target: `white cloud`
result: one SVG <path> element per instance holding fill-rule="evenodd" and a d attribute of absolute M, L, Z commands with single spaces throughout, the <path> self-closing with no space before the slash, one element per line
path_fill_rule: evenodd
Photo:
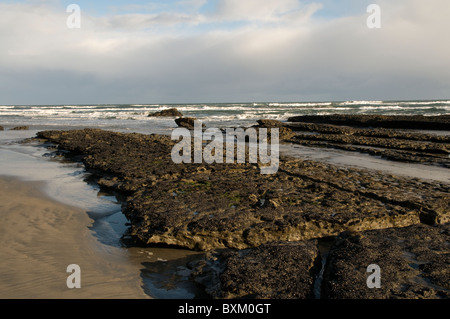
<path fill-rule="evenodd" d="M 240 0 L 219 0 L 214 18 L 220 20 L 254 21 L 273 22 L 279 21 L 285 19 L 291 19 L 295 17 L 311 16 L 315 11 L 321 8 L 321 6 L 315 3 L 305 6 L 298 0 L 248 0 L 244 1 Z"/>
<path fill-rule="evenodd" d="M 269 1 L 245 1 L 223 0 L 214 12 L 201 15 L 197 12 L 167 11 L 161 13 L 131 14 L 94 17 L 82 11 L 82 28 L 70 30 L 66 26 L 67 14 L 63 8 L 25 4 L 0 4 L 0 103 L 111 103 L 282 100 L 425 98 L 449 98 L 445 94 L 450 91 L 450 43 L 446 40 L 450 22 L 446 15 L 450 10 L 450 2 L 443 0 L 400 0 L 396 1 L 378 0 L 382 10 L 382 29 L 369 31 L 365 23 L 367 14 L 363 5 L 359 15 L 321 21 L 314 19 L 314 14 L 320 7 L 320 3 L 305 5 L 293 0 Z M 204 5 L 204 1 L 191 1 L 179 5 L 199 8 Z M 229 29 L 225 21 L 249 21 Z M 190 27 L 197 26 L 194 32 L 185 32 Z"/>

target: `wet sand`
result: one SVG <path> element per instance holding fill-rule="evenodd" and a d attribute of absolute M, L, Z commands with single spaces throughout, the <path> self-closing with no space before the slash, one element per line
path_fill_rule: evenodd
<path fill-rule="evenodd" d="M 127 257 L 124 252 L 114 247 L 101 245 L 93 235 L 89 227 L 94 222 L 85 211 L 53 201 L 39 190 L 43 185 L 38 182 L 25 182 L 3 176 L 0 180 L 0 240 L 2 244 L 0 248 L 0 298 L 28 299 L 33 298 L 58 299 L 130 298 L 146 298 L 139 273 L 131 263 L 126 263 Z M 69 264 L 78 264 L 81 269 L 81 289 L 68 289 L 66 282 L 67 278 L 70 274 L 65 271 Z"/>

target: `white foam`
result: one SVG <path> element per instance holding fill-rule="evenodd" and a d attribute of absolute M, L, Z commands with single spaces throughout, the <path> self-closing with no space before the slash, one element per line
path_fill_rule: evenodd
<path fill-rule="evenodd" d="M 290 107 L 306 107 L 310 106 L 314 107 L 321 106 L 328 106 L 332 105 L 332 102 L 302 102 L 298 103 L 269 103 L 269 106 L 274 107 L 283 107 L 281 106 Z"/>
<path fill-rule="evenodd" d="M 339 103 L 338 105 L 372 105 L 374 104 L 379 105 L 385 103 L 382 101 L 368 101 L 363 100 L 359 101 L 347 101 Z"/>

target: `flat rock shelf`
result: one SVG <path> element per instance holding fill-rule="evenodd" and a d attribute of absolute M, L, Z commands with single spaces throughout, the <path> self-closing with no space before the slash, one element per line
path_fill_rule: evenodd
<path fill-rule="evenodd" d="M 339 167 L 334 165 L 282 156 L 278 173 L 270 175 L 260 175 L 259 164 L 174 164 L 169 153 L 175 143 L 168 136 L 110 132 L 97 129 L 66 131 L 43 131 L 36 135 L 41 141 L 58 145 L 59 154 L 84 163 L 85 167 L 97 177 L 99 185 L 126 196 L 122 208 L 131 225 L 127 234 L 137 243 L 147 245 L 166 245 L 208 252 L 206 260 L 190 265 L 193 277 L 213 298 L 315 298 L 314 289 L 320 274 L 322 298 L 346 298 L 348 290 L 342 282 L 348 279 L 338 275 L 347 270 L 337 261 L 343 257 L 350 265 L 357 260 L 342 242 L 353 240 L 366 257 L 372 248 L 400 259 L 413 258 L 420 260 L 419 266 L 410 277 L 392 275 L 393 280 L 400 280 L 395 292 L 366 291 L 367 285 L 350 281 L 348 285 L 355 284 L 351 298 L 371 298 L 370 292 L 376 297 L 423 298 L 443 298 L 448 295 L 448 224 L 450 220 L 450 185 L 390 175 L 380 172 Z M 416 251 L 393 249 L 403 238 L 408 239 L 408 247 L 413 247 L 415 239 L 423 249 L 434 249 L 431 242 L 409 234 L 420 234 L 426 232 L 440 240 L 439 253 L 416 255 Z M 317 248 L 317 240 L 334 237 L 335 243 L 326 261 Z M 387 266 L 380 262 L 380 267 L 397 274 L 409 267 L 407 261 Z M 358 267 L 358 276 L 367 276 L 362 262 Z M 378 262 L 376 253 L 367 265 Z M 401 229 L 401 237 L 388 237 Z M 425 273 L 422 281 L 416 280 Z M 371 247 L 365 238 L 370 238 Z"/>

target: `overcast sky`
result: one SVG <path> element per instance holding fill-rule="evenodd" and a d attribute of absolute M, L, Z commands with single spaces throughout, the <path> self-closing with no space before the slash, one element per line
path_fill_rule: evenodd
<path fill-rule="evenodd" d="M 0 1 L 0 104 L 186 103 L 205 102 L 323 101 L 344 100 L 450 99 L 450 1 L 446 0 L 321 0 L 313 1 L 291 0 L 178 0 L 172 1 L 72 0 L 68 1 L 48 0 Z M 81 29 L 68 29 L 66 8 L 71 2 L 81 7 Z M 372 2 L 381 7 L 381 29 L 368 29 L 366 22 L 370 14 L 365 11 Z"/>

